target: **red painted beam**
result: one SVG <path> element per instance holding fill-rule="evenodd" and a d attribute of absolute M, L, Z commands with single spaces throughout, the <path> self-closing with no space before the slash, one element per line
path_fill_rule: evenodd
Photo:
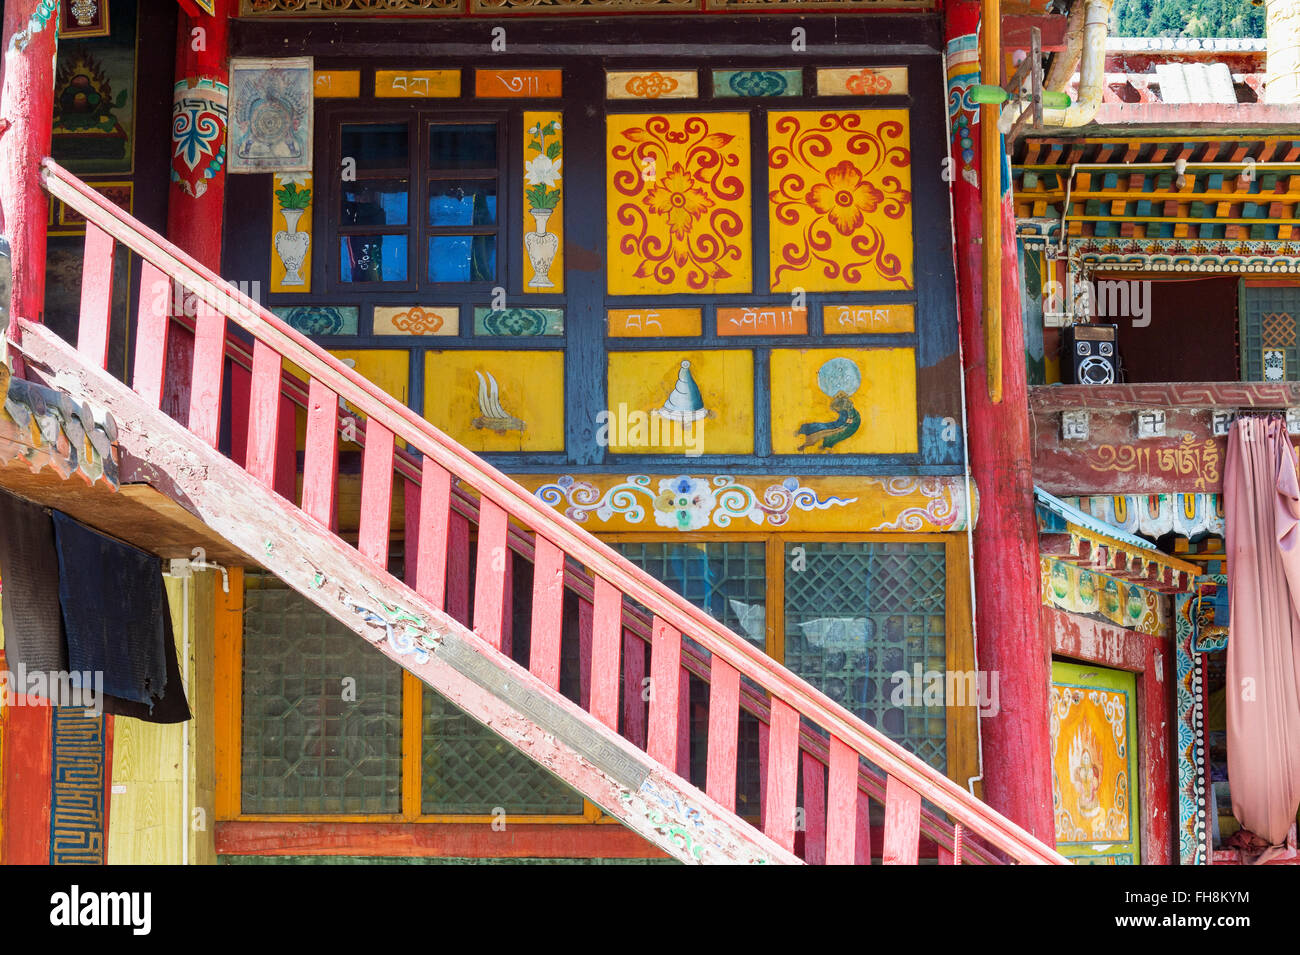
<path fill-rule="evenodd" d="M 452 858 L 668 858 L 665 854 L 624 826 L 603 824 L 513 824 L 498 832 L 488 823 L 298 823 L 230 821 L 217 823 L 215 832 L 216 850 L 219 854 L 281 856 L 301 854 Z"/>
<path fill-rule="evenodd" d="M 1019 49 L 1027 51 L 1031 48 L 1031 30 L 1035 27 L 1039 27 L 1041 38 L 1041 49 L 1046 52 L 1063 50 L 1065 46 L 1064 39 L 1067 17 L 1063 15 L 1029 15 L 1017 14 L 1002 16 L 1002 45 L 1005 50 L 1015 50 Z"/>
<path fill-rule="evenodd" d="M 3 818 L 3 848 L 0 852 L 0 861 L 5 865 L 48 865 L 50 860 L 52 713 L 47 701 L 34 697 L 24 697 L 17 706 L 6 707 L 3 736 L 3 769 L 0 778 L 0 812 Z"/>
<path fill-rule="evenodd" d="M 195 173 L 173 147 L 171 160 L 173 172 L 168 193 L 167 238 L 218 274 L 221 269 L 225 174 L 224 164 L 218 167 L 210 179 Z M 216 95 L 224 105 L 228 97 L 221 91 L 228 80 L 228 17 L 231 0 L 215 0 L 213 17 L 205 14 L 193 0 L 179 0 L 185 14 L 178 16 L 175 69 L 177 88 L 172 95 L 178 100 L 200 84 L 217 84 L 217 90 L 203 95 Z M 188 369 L 192 360 L 195 339 L 190 331 L 176 327 L 167 348 L 168 379 L 177 384 L 164 400 L 163 410 L 175 419 L 186 422 L 191 404 Z M 235 431 L 247 431 L 246 409 L 235 404 L 232 425 Z M 215 151 L 225 142 L 226 129 L 219 128 L 212 142 Z M 204 123 L 217 122 L 217 113 L 203 112 Z M 199 170 L 209 166 L 210 157 L 204 154 L 198 161 Z"/>

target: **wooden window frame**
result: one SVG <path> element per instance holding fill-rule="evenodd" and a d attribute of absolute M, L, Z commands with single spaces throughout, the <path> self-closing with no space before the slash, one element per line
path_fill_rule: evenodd
<path fill-rule="evenodd" d="M 510 128 L 514 119 L 508 110 L 487 108 L 479 104 L 452 101 L 437 109 L 427 101 L 417 105 L 379 105 L 360 111 L 355 104 L 318 107 L 317 120 L 321 123 L 328 146 L 328 166 L 313 179 L 321 201 L 316 219 L 327 243 L 321 294 L 337 299 L 396 292 L 421 299 L 421 304 L 431 304 L 436 300 L 479 296 L 497 287 L 510 288 L 511 195 Z M 404 177 L 408 183 L 408 213 L 406 226 L 342 226 L 340 211 L 343 183 L 338 174 L 344 160 L 341 130 L 346 125 L 402 124 L 408 125 L 409 152 L 406 169 L 394 168 L 357 177 L 381 181 Z M 440 171 L 429 167 L 430 128 L 435 125 L 477 125 L 494 124 L 497 138 L 496 189 L 496 223 L 492 226 L 433 226 L 427 223 L 429 183 L 436 180 L 470 178 L 491 181 L 485 168 Z M 496 277 L 489 281 L 433 282 L 428 276 L 428 239 L 448 235 L 494 235 L 496 242 Z M 364 234 L 401 235 L 407 236 L 407 277 L 405 281 L 342 282 L 340 238 Z"/>
<path fill-rule="evenodd" d="M 481 814 L 426 814 L 421 811 L 423 716 L 423 683 L 411 673 L 403 670 L 401 811 L 397 813 L 349 814 L 285 814 L 243 813 L 241 804 L 242 748 L 243 571 L 236 570 L 231 573 L 231 590 L 219 607 L 217 625 L 216 707 L 217 821 L 262 822 L 340 822 L 492 824 L 494 816 Z M 767 653 L 779 662 L 784 662 L 784 602 L 785 546 L 789 543 L 942 543 L 945 548 L 946 584 L 945 600 L 946 666 L 955 672 L 975 669 L 975 659 L 969 582 L 967 535 L 959 533 L 899 534 L 862 533 L 716 532 L 674 537 L 654 533 L 624 532 L 596 535 L 606 542 L 673 543 L 764 542 L 767 608 Z M 965 788 L 978 773 L 978 708 L 949 706 L 945 708 L 947 728 L 947 776 Z M 511 825 L 616 823 L 587 799 L 581 814 L 511 815 Z"/>
<path fill-rule="evenodd" d="M 491 824 L 498 818 L 490 814 L 423 813 L 421 806 L 423 775 L 423 683 L 407 670 L 402 671 L 401 811 L 394 813 L 247 813 L 242 811 L 243 650 L 244 570 L 231 569 L 230 591 L 219 604 L 217 612 L 215 737 L 216 775 L 215 813 L 218 822 L 331 823 L 430 823 Z M 583 812 L 570 814 L 510 814 L 509 825 L 546 824 L 586 825 L 602 819 L 604 815 L 596 805 L 583 798 Z"/>

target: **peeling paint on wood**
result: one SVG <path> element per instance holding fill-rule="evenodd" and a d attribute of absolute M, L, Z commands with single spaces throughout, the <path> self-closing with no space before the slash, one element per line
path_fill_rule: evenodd
<path fill-rule="evenodd" d="M 5 395 L 0 417 L 0 465 L 22 457 L 34 473 L 47 468 L 66 480 L 75 475 L 91 486 L 101 483 L 113 489 L 120 487 L 118 454 L 110 433 L 116 433 L 116 425 L 111 416 L 97 415 L 89 404 L 77 404 L 66 394 L 33 382 L 10 377 L 8 369 L 0 364 L 0 393 Z"/>

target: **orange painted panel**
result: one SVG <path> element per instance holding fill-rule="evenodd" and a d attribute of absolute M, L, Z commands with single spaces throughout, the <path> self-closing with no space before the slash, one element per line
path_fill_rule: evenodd
<path fill-rule="evenodd" d="M 698 336 L 702 334 L 702 314 L 700 308 L 659 308 L 648 307 L 629 309 L 611 309 L 608 313 L 608 333 L 610 337 L 628 337 L 633 338 Z"/>
<path fill-rule="evenodd" d="M 720 307 L 717 312 L 717 332 L 719 336 L 807 334 L 807 310 L 774 306 L 757 306 L 753 308 L 739 307 Z"/>
<path fill-rule="evenodd" d="M 317 70 L 314 74 L 314 98 L 354 98 L 360 96 L 360 70 Z"/>
<path fill-rule="evenodd" d="M 475 70 L 475 96 L 482 98 L 554 98 L 561 96 L 561 81 L 562 73 L 561 69 L 538 70 L 481 69 Z"/>
<path fill-rule="evenodd" d="M 915 306 L 908 304 L 867 305 L 853 304 L 825 304 L 822 309 L 824 334 L 903 333 L 914 332 L 914 321 Z"/>

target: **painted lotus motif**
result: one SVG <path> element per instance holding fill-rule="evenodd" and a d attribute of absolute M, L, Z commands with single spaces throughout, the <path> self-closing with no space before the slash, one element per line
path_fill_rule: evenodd
<path fill-rule="evenodd" d="M 653 507 L 656 524 L 679 531 L 697 530 L 707 526 L 715 506 L 713 490 L 706 479 L 683 477 L 662 480 L 659 485 L 659 494 L 654 498 Z"/>
<path fill-rule="evenodd" d="M 649 189 L 643 203 L 654 212 L 665 217 L 670 232 L 676 239 L 685 240 L 696 222 L 714 205 L 714 201 L 698 180 L 678 163 L 665 176 Z M 678 265 L 685 265 L 687 258 L 686 246 L 684 242 L 675 250 L 674 259 Z"/>
<path fill-rule="evenodd" d="M 884 201 L 884 194 L 864 178 L 863 174 L 847 159 L 826 172 L 826 182 L 814 185 L 805 198 L 807 203 L 821 215 L 825 215 L 841 235 L 850 236 L 860 228 L 867 215 L 873 212 Z"/>

